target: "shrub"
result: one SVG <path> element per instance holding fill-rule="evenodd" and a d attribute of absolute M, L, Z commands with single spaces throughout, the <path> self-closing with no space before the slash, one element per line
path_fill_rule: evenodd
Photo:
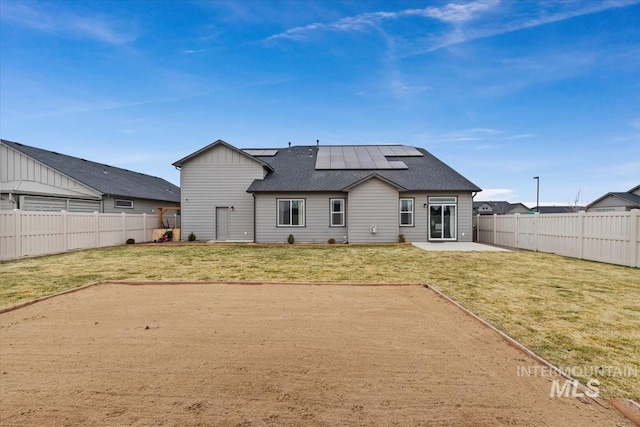
<path fill-rule="evenodd" d="M 329 240 L 328 238 L 328 244 L 335 244 L 336 242 L 334 238 L 330 238 Z"/>
<path fill-rule="evenodd" d="M 406 242 L 404 234 L 400 234 L 398 239 L 399 243 L 404 243 Z"/>
<path fill-rule="evenodd" d="M 188 236 L 188 241 L 194 241 L 196 240 L 196 236 L 193 232 L 189 232 L 191 233 Z"/>
<path fill-rule="evenodd" d="M 294 235 L 290 234 L 287 239 L 287 240 L 289 244 L 293 244 L 295 241 Z"/>
<path fill-rule="evenodd" d="M 136 239 L 130 238 L 126 240 L 126 244 L 135 244 L 135 240 Z"/>

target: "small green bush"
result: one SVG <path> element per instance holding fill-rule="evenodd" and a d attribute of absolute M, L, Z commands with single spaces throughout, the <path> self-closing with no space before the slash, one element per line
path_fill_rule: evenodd
<path fill-rule="evenodd" d="M 293 244 L 295 241 L 294 235 L 290 234 L 287 239 L 287 240 L 289 244 Z"/>
<path fill-rule="evenodd" d="M 191 233 L 188 236 L 188 241 L 194 241 L 196 240 L 196 236 L 193 232 L 189 232 Z"/>
<path fill-rule="evenodd" d="M 404 234 L 400 234 L 399 237 L 398 242 L 400 243 L 404 243 L 406 242 Z"/>
<path fill-rule="evenodd" d="M 126 244 L 135 244 L 135 240 L 136 239 L 130 238 L 126 240 Z"/>
<path fill-rule="evenodd" d="M 334 238 L 330 238 L 329 240 L 328 238 L 328 244 L 335 244 L 336 242 Z"/>

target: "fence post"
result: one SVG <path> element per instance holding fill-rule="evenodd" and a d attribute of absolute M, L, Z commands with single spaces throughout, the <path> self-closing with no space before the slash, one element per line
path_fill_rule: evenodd
<path fill-rule="evenodd" d="M 534 238 L 534 251 L 538 251 L 539 246 L 538 241 L 538 224 L 540 217 L 539 211 L 534 214 L 534 222 L 533 226 Z"/>
<path fill-rule="evenodd" d="M 143 242 L 146 242 L 147 236 L 146 217 L 146 213 L 144 213 L 142 214 L 143 222 Z"/>
<path fill-rule="evenodd" d="M 629 246 L 630 261 L 629 265 L 632 267 L 640 267 L 638 252 L 638 243 L 640 240 L 640 229 L 638 226 L 638 221 L 640 214 L 640 210 L 636 209 L 632 209 L 630 212 L 629 221 L 630 221 L 629 232 Z"/>
<path fill-rule="evenodd" d="M 493 214 L 493 244 L 496 245 L 497 243 L 497 238 L 496 240 L 497 232 L 497 214 Z"/>
<path fill-rule="evenodd" d="M 125 243 L 127 238 L 126 235 L 127 230 L 126 225 L 126 214 L 127 213 L 123 212 L 121 214 L 122 222 L 121 220 L 122 238 L 121 242 Z"/>
<path fill-rule="evenodd" d="M 94 247 L 100 247 L 100 221 L 99 214 L 96 210 L 94 213 L 94 220 L 95 240 Z"/>
<path fill-rule="evenodd" d="M 68 242 L 68 212 L 65 210 L 62 211 L 63 233 L 63 238 L 62 236 L 63 244 L 63 248 L 64 252 L 67 252 L 69 247 Z"/>
<path fill-rule="evenodd" d="M 519 248 L 519 226 L 520 214 L 515 212 L 514 217 L 514 222 L 515 242 L 515 248 Z"/>
<path fill-rule="evenodd" d="M 584 259 L 584 227 L 585 215 L 585 211 L 580 211 L 578 214 L 578 259 Z"/>
<path fill-rule="evenodd" d="M 22 256 L 21 249 L 21 214 L 19 209 L 13 209 L 14 216 L 13 214 L 14 230 L 14 248 L 15 258 L 18 258 Z"/>
<path fill-rule="evenodd" d="M 476 242 L 480 242 L 480 214 L 477 214 L 476 227 Z"/>

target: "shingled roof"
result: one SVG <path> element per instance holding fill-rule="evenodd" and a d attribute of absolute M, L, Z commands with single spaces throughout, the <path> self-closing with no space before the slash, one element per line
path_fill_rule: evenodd
<path fill-rule="evenodd" d="M 273 170 L 268 173 L 264 179 L 254 181 L 246 191 L 251 192 L 293 192 L 346 191 L 356 183 L 366 180 L 370 175 L 375 175 L 381 179 L 392 183 L 399 188 L 406 191 L 481 191 L 481 189 L 444 163 L 422 148 L 415 148 L 423 155 L 419 156 L 394 156 L 393 161 L 402 161 L 407 165 L 407 169 L 336 169 L 326 170 L 316 169 L 316 160 L 319 148 L 315 146 L 294 146 L 287 148 L 279 148 L 274 156 L 253 156 L 257 159 L 270 165 Z"/>
<path fill-rule="evenodd" d="M 507 214 L 520 205 L 525 209 L 529 209 L 527 206 L 521 203 L 513 203 L 506 201 L 473 201 L 473 210 L 477 211 L 484 205 L 489 205 L 492 210 L 485 212 L 477 212 L 483 214 Z"/>
<path fill-rule="evenodd" d="M 25 145 L 12 141 L 2 140 L 2 143 L 20 152 L 105 195 L 165 201 L 175 203 L 180 203 L 180 188 L 161 178 L 83 159 Z"/>
<path fill-rule="evenodd" d="M 615 197 L 623 200 L 629 206 L 633 208 L 640 208 L 640 197 L 632 192 L 633 191 L 637 190 L 638 187 L 634 187 L 634 189 L 632 189 L 628 192 L 610 192 L 606 194 L 587 205 L 587 209 L 608 197 Z"/>

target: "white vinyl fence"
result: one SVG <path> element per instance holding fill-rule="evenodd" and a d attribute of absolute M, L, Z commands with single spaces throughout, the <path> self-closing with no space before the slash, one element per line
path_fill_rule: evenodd
<path fill-rule="evenodd" d="M 14 210 L 12 211 L 0 211 L 0 260 L 9 260 L 24 257 L 61 253 L 73 250 L 112 246 L 124 244 L 128 238 L 135 239 L 136 243 L 151 241 L 152 229 L 158 227 L 158 214 L 115 214 L 93 213 L 59 212 L 43 212 Z M 179 217 L 172 218 L 172 223 L 179 223 Z"/>
<path fill-rule="evenodd" d="M 557 254 L 572 257 L 640 268 L 640 210 L 635 209 L 627 212 L 607 212 L 555 214 L 544 214 L 482 215 L 477 216 L 476 229 L 478 242 Z"/>

